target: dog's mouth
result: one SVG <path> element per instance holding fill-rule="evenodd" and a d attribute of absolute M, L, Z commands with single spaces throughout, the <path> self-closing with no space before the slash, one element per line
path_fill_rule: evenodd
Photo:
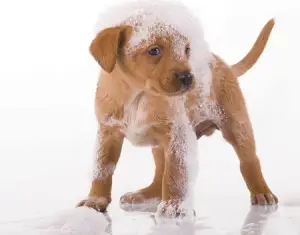
<path fill-rule="evenodd" d="M 194 86 L 195 85 L 191 84 L 187 86 L 183 86 L 177 91 L 173 92 L 169 92 L 162 90 L 164 89 L 159 89 L 153 86 L 151 86 L 150 90 L 151 90 L 153 94 L 157 95 L 174 96 L 178 96 L 183 95 L 188 92 L 192 90 L 193 90 Z"/>
<path fill-rule="evenodd" d="M 175 93 L 174 95 L 182 95 L 192 90 L 193 90 L 194 86 L 192 85 L 185 87 L 181 90 Z"/>
<path fill-rule="evenodd" d="M 169 96 L 177 96 L 182 95 L 192 90 L 193 89 L 193 85 L 191 84 L 192 85 L 182 87 L 179 91 L 166 94 Z"/>

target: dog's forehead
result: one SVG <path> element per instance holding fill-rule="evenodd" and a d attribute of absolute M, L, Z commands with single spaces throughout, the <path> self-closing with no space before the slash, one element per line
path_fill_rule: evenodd
<path fill-rule="evenodd" d="M 155 44 L 158 39 L 162 41 L 168 42 L 171 46 L 173 55 L 179 59 L 184 55 L 184 51 L 186 46 L 189 42 L 188 37 L 186 36 L 168 22 L 164 22 L 157 19 L 152 22 L 142 22 L 140 18 L 137 16 L 138 21 L 132 24 L 133 30 L 132 36 L 127 46 L 126 51 L 129 55 L 133 53 L 142 46 L 144 48 L 150 46 L 151 44 Z M 130 21 L 125 23 L 126 24 L 130 23 L 131 19 Z"/>

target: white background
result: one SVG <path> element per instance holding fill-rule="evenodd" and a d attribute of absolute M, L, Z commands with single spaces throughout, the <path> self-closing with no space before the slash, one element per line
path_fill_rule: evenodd
<path fill-rule="evenodd" d="M 96 129 L 93 106 L 98 70 L 98 66 L 87 51 L 94 34 L 94 28 L 99 12 L 117 1 L 87 0 L 54 0 L 50 1 L 30 0 L 1 0 L 0 6 L 0 234 L 7 234 L 28 219 L 55 214 L 65 210 L 73 210 L 76 203 L 88 194 Z M 297 0 L 206 0 L 198 1 L 184 0 L 199 16 L 203 24 L 207 40 L 213 52 L 219 55 L 230 64 L 235 63 L 245 55 L 252 46 L 261 29 L 270 18 L 276 16 L 276 24 L 264 53 L 257 64 L 244 76 L 239 79 L 246 99 L 256 138 L 258 151 L 267 181 L 281 201 L 279 209 L 268 223 L 266 230 L 270 234 L 300 234 L 300 161 L 299 122 L 300 118 L 299 65 L 300 18 Z M 239 230 L 249 210 L 249 200 L 248 193 L 239 171 L 238 159 L 232 149 L 217 132 L 213 137 L 200 139 L 199 144 L 200 173 L 197 185 L 197 203 L 196 208 L 203 234 L 240 234 Z M 143 187 L 150 183 L 153 173 L 153 163 L 149 148 L 135 148 L 125 141 L 120 161 L 114 176 L 113 202 L 109 209 L 113 219 L 113 235 L 126 234 L 148 234 L 146 223 L 151 227 L 151 221 L 144 215 L 135 215 L 121 211 L 118 204 L 119 198 L 123 193 Z M 105 234 L 98 231 L 83 234 Z M 28 230 L 22 234 L 34 234 Z M 87 211 L 96 218 L 100 216 Z M 16 224 L 8 226 L 13 220 Z"/>

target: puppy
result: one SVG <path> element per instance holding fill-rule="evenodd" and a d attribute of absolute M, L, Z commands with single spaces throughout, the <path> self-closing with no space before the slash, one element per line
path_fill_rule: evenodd
<path fill-rule="evenodd" d="M 237 78 L 245 73 L 252 67 L 263 52 L 275 21 L 271 19 L 264 27 L 250 52 L 237 64 L 229 66 L 219 57 L 211 52 L 206 44 L 200 23 L 183 4 L 172 1 L 138 1 L 110 9 L 102 20 L 109 19 L 95 37 L 90 46 L 90 53 L 100 66 L 101 70 L 95 97 L 95 111 L 99 127 L 97 138 L 98 145 L 96 156 L 94 175 L 88 198 L 80 202 L 77 206 L 88 206 L 104 213 L 111 201 L 112 177 L 120 155 L 124 138 L 128 139 L 135 146 L 151 146 L 155 165 L 155 175 L 152 183 L 147 187 L 132 193 L 125 194 L 120 200 L 122 204 L 140 205 L 154 199 L 159 203 L 157 210 L 159 215 L 176 216 L 192 206 L 192 193 L 197 175 L 197 139 L 204 135 L 209 136 L 216 130 L 220 130 L 225 139 L 234 149 L 240 161 L 241 173 L 249 190 L 252 204 L 277 204 L 278 200 L 268 186 L 263 176 L 256 150 L 254 137 L 243 95 L 239 86 Z"/>

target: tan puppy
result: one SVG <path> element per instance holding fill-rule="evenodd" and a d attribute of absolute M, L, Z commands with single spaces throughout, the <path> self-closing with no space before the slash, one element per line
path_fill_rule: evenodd
<path fill-rule="evenodd" d="M 274 24 L 272 19 L 266 24 L 248 55 L 238 63 L 230 67 L 217 56 L 211 53 L 205 43 L 200 26 L 183 5 L 172 3 L 148 3 L 134 5 L 125 19 L 114 26 L 102 29 L 91 43 L 90 52 L 102 69 L 96 92 L 95 105 L 96 115 L 99 125 L 95 172 L 88 198 L 77 205 L 91 207 L 103 213 L 111 201 L 112 177 L 120 155 L 124 137 L 136 146 L 151 146 L 156 167 L 153 181 L 151 185 L 136 192 L 125 194 L 121 199 L 122 204 L 142 204 L 152 200 L 160 202 L 157 213 L 173 217 L 185 209 L 191 207 L 193 186 L 197 176 L 197 139 L 204 135 L 210 135 L 217 129 L 221 131 L 225 139 L 233 146 L 240 161 L 240 170 L 250 192 L 252 204 L 275 204 L 279 201 L 269 188 L 264 178 L 256 151 L 253 133 L 243 96 L 236 77 L 243 75 L 257 60 L 263 51 Z M 173 15 L 183 14 L 192 24 L 180 17 L 180 21 L 155 11 L 167 7 Z"/>

